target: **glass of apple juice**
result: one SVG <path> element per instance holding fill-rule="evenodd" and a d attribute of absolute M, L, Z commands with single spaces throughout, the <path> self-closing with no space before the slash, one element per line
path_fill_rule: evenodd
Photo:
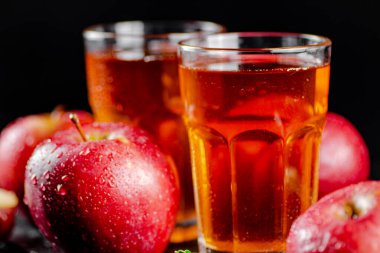
<path fill-rule="evenodd" d="M 163 150 L 173 161 L 178 173 L 181 191 L 181 201 L 177 219 L 177 224 L 171 237 L 171 242 L 176 243 L 195 240 L 197 236 L 192 179 L 190 164 L 190 154 L 187 133 L 181 115 L 182 107 L 179 90 L 178 71 L 177 44 L 180 40 L 197 36 L 225 31 L 224 26 L 212 22 L 202 21 L 125 21 L 115 23 L 94 25 L 84 29 L 85 54 L 88 96 L 90 105 L 97 121 L 128 122 L 142 128 L 151 133 Z"/>
<path fill-rule="evenodd" d="M 230 252 L 248 253 L 257 252 L 286 252 L 286 239 L 292 222 L 317 199 L 318 177 L 318 157 L 322 131 L 328 106 L 331 41 L 327 38 L 318 35 L 271 32 L 246 32 L 244 33 L 222 33 L 181 41 L 179 45 L 180 69 L 180 88 L 184 106 L 183 114 L 189 136 L 199 234 L 198 241 L 201 252 L 213 253 Z"/>

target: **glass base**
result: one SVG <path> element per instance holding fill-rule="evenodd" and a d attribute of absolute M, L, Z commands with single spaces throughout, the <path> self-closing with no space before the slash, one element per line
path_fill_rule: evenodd
<path fill-rule="evenodd" d="M 203 239 L 204 238 L 198 238 L 198 243 L 199 253 L 285 253 L 285 251 L 270 251 L 266 250 L 254 251 L 221 251 L 217 250 L 207 247 Z"/>
<path fill-rule="evenodd" d="M 171 235 L 170 240 L 171 243 L 182 243 L 192 241 L 197 239 L 197 232 L 196 219 L 191 219 L 193 220 L 184 221 L 186 222 L 177 223 Z"/>

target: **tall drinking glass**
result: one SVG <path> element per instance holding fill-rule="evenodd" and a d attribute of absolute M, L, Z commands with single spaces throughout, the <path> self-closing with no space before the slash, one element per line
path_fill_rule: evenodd
<path fill-rule="evenodd" d="M 132 123 L 150 132 L 156 139 L 163 149 L 173 160 L 179 175 L 181 190 L 181 201 L 180 208 L 177 218 L 177 225 L 171 237 L 171 242 L 182 242 L 196 239 L 195 213 L 189 153 L 188 137 L 181 116 L 182 107 L 179 90 L 177 50 L 177 44 L 180 40 L 205 34 L 221 32 L 225 30 L 223 26 L 215 23 L 202 21 L 127 21 L 115 23 L 94 25 L 84 30 L 85 50 L 88 96 L 90 105 L 97 121 L 119 121 Z"/>
<path fill-rule="evenodd" d="M 201 252 L 286 252 L 286 239 L 292 222 L 317 199 L 318 167 L 318 157 L 322 131 L 328 106 L 328 101 L 331 43 L 328 38 L 305 34 L 249 32 L 250 33 L 225 33 L 179 42 L 181 92 L 184 103 L 184 118 L 187 126 L 191 148 L 191 157 L 199 232 L 198 240 Z"/>

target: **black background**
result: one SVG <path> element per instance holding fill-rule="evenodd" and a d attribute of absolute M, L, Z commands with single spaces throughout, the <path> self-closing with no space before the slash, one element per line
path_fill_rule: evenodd
<path fill-rule="evenodd" d="M 56 105 L 61 104 L 70 109 L 83 109 L 90 110 L 87 100 L 82 31 L 86 26 L 97 23 L 127 20 L 147 19 L 153 20 L 188 19 L 208 20 L 224 24 L 229 31 L 285 31 L 317 34 L 327 36 L 333 41 L 331 78 L 329 101 L 329 110 L 341 114 L 350 120 L 362 134 L 370 149 L 372 177 L 376 179 L 380 178 L 380 105 L 380 97 L 376 89 L 380 83 L 378 78 L 380 70 L 380 15 L 374 1 L 327 1 L 256 1 L 252 0 L 210 1 L 205 0 L 177 1 L 111 0 L 101 1 L 78 0 L 78 2 L 46 0 L 42 1 L 20 0 L 13 0 L 0 2 L 0 129 L 17 117 L 29 114 L 51 111 Z"/>

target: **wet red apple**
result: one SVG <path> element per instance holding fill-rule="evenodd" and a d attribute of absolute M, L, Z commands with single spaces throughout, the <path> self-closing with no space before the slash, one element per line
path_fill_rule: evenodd
<path fill-rule="evenodd" d="M 361 134 L 355 126 L 345 117 L 336 113 L 330 112 L 327 115 L 326 124 L 322 134 L 322 140 L 320 150 L 319 186 L 319 198 L 338 189 L 342 188 L 351 184 L 360 182 L 368 179 L 370 171 L 370 161 L 368 148 Z"/>
<path fill-rule="evenodd" d="M 10 191 L 7 191 L 3 189 L 0 189 L 0 241 L 8 236 L 12 229 L 14 224 L 14 217 L 18 203 L 18 199 L 15 193 Z"/>
<path fill-rule="evenodd" d="M 141 252 L 162 253 L 169 243 L 169 237 L 174 226 L 179 203 L 179 186 L 177 176 L 162 152 L 147 133 L 140 129 L 121 123 L 94 123 L 85 125 L 77 131 L 73 129 L 56 133 L 52 138 L 37 146 L 28 163 L 25 180 L 25 198 L 35 222 L 47 239 L 67 252 L 111 252 L 116 253 Z"/>
<path fill-rule="evenodd" d="M 296 219 L 291 228 L 287 241 L 287 253 L 317 253 L 321 252 L 336 253 L 369 253 L 380 252 L 380 181 L 365 181 L 347 186 L 332 193 L 328 194 L 311 207 L 303 214 Z"/>
<path fill-rule="evenodd" d="M 54 132 L 73 126 L 69 118 L 69 113 L 75 112 L 84 124 L 94 121 L 91 114 L 83 110 L 64 111 L 63 109 L 59 108 L 50 113 L 45 113 L 28 115 L 18 118 L 11 122 L 1 131 L 0 140 L 0 187 L 15 192 L 21 201 L 23 197 L 24 185 L 24 176 L 26 163 L 38 143 L 52 136 Z"/>

